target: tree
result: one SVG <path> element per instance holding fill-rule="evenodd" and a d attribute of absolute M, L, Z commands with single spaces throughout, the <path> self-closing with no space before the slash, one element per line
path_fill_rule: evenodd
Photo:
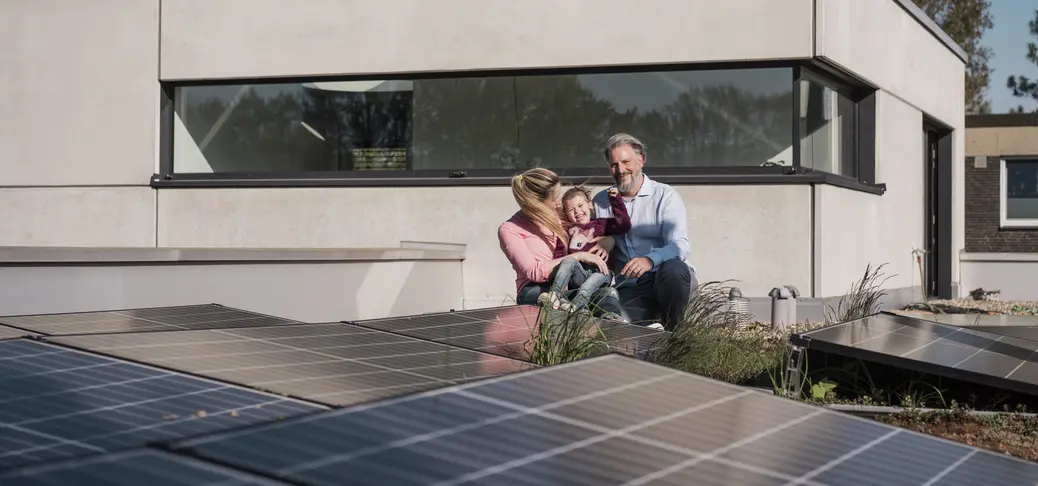
<path fill-rule="evenodd" d="M 1012 92 L 1015 97 L 1028 98 L 1038 102 L 1038 78 L 1033 79 L 1023 75 L 1011 76 L 1007 80 L 1007 86 Z M 1038 44 L 1030 41 L 1027 45 L 1027 53 L 1026 58 L 1031 62 L 1038 66 Z M 1030 34 L 1038 39 L 1038 10 L 1036 10 L 1034 19 L 1029 22 Z M 1024 109 L 1022 105 L 1017 108 L 1010 111 L 1014 113 L 1023 113 Z M 1034 110 L 1038 113 L 1038 108 Z"/>
<path fill-rule="evenodd" d="M 912 0 L 967 53 L 965 89 L 965 102 L 967 114 L 990 113 L 990 102 L 985 96 L 990 80 L 991 70 L 988 62 L 993 56 L 991 48 L 980 45 L 983 34 L 994 25 L 989 11 L 991 2 L 987 0 Z"/>

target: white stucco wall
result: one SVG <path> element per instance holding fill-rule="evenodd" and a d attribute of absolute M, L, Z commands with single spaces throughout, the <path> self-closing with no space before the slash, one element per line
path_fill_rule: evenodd
<path fill-rule="evenodd" d="M 145 184 L 155 169 L 155 150 L 158 106 L 158 0 L 4 0 L 0 7 L 0 186 L 122 185 Z"/>
<path fill-rule="evenodd" d="M 887 183 L 887 192 L 880 196 L 829 186 L 816 186 L 815 193 L 816 297 L 829 297 L 845 294 L 854 282 L 862 278 L 867 265 L 875 266 L 886 263 L 883 271 L 888 277 L 887 289 L 920 286 L 919 272 L 911 253 L 913 248 L 925 248 L 925 167 L 923 156 L 922 116 L 919 111 L 889 93 L 881 92 L 877 95 L 877 182 Z"/>
<path fill-rule="evenodd" d="M 562 2 L 550 0 L 454 0 L 448 5 L 424 0 L 228 0 L 201 2 L 194 0 L 163 0 L 162 5 L 162 80 L 291 75 L 381 73 L 506 68 L 691 62 L 745 59 L 810 58 L 812 39 L 812 0 L 742 0 L 733 3 L 710 0 L 573 0 Z"/>
<path fill-rule="evenodd" d="M 150 247 L 155 245 L 155 191 L 148 187 L 0 187 L 0 246 Z"/>
<path fill-rule="evenodd" d="M 158 246 L 185 247 L 323 247 L 394 246 L 402 240 L 422 240 L 467 244 L 463 271 L 466 307 L 482 307 L 515 300 L 514 273 L 500 249 L 496 234 L 497 226 L 513 214 L 517 208 L 508 187 L 426 188 L 223 189 L 159 190 Z M 678 188 L 687 206 L 693 257 L 702 281 L 736 279 L 746 295 L 765 295 L 774 285 L 793 284 L 807 289 L 810 285 L 810 187 L 802 186 L 683 186 Z"/>
<path fill-rule="evenodd" d="M 775 284 L 792 284 L 825 296 L 843 289 L 859 275 L 865 261 L 887 261 L 903 280 L 917 273 L 905 268 L 911 245 L 921 242 L 921 200 L 921 111 L 962 131 L 962 63 L 892 0 L 745 0 L 729 4 L 707 0 L 573 1 L 460 0 L 449 9 L 419 0 L 308 0 L 223 0 L 215 3 L 189 0 L 10 0 L 0 3 L 0 46 L 0 81 L 0 245 L 83 246 L 384 246 L 409 238 L 468 244 L 463 284 L 467 303 L 497 303 L 514 292 L 509 269 L 494 238 L 496 226 L 515 209 L 507 188 L 251 189 L 153 190 L 146 186 L 157 165 L 159 79 L 172 80 L 342 74 L 810 58 L 815 53 L 883 88 L 877 145 L 880 179 L 891 191 L 880 197 L 830 187 L 786 186 L 680 186 L 688 207 L 694 258 L 702 280 L 738 279 L 747 295 L 763 295 Z M 954 250 L 962 249 L 963 177 L 961 164 L 956 164 Z M 955 160 L 963 153 L 963 136 L 955 135 Z M 864 242 L 895 242 L 878 250 Z M 622 32 L 654 32 L 662 35 L 626 35 Z"/>
<path fill-rule="evenodd" d="M 875 85 L 890 95 L 954 129 L 953 148 L 953 206 L 952 251 L 955 256 L 964 246 L 964 168 L 960 162 L 964 153 L 965 106 L 964 101 L 964 63 L 896 2 L 891 0 L 816 0 L 816 23 L 815 54 L 849 71 Z M 953 256 L 952 281 L 959 282 L 959 260 Z M 900 124 L 895 120 L 886 118 L 877 121 L 882 129 L 888 131 L 886 124 Z M 903 123 L 901 127 L 914 133 L 920 130 Z M 923 149 L 912 147 L 918 154 Z M 888 166 L 888 161 L 881 161 L 881 165 Z M 877 182 L 892 182 L 881 178 Z M 882 145 L 878 150 L 887 151 Z"/>

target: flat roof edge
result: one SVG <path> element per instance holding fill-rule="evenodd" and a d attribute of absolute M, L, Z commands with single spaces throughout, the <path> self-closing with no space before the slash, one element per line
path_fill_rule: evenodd
<path fill-rule="evenodd" d="M 906 11 L 928 30 L 949 49 L 959 57 L 964 63 L 968 61 L 968 57 L 964 49 L 953 40 L 924 12 L 910 0 L 894 0 Z"/>

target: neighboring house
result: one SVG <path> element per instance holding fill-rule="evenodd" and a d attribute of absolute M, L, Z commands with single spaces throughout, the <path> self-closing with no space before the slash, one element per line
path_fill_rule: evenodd
<path fill-rule="evenodd" d="M 737 279 L 744 295 L 763 299 L 774 286 L 795 285 L 810 302 L 843 295 L 867 266 L 885 263 L 892 304 L 919 298 L 921 284 L 930 295 L 957 296 L 963 235 L 962 166 L 964 135 L 964 53 L 908 0 L 645 0 L 570 0 L 566 1 L 458 0 L 445 7 L 439 2 L 408 0 L 221 0 L 16 0 L 0 2 L 0 46 L 0 122 L 0 246 L 0 263 L 0 314 L 160 305 L 212 301 L 300 319 L 350 318 L 500 305 L 515 297 L 512 270 L 499 249 L 495 228 L 517 209 L 507 183 L 515 172 L 536 165 L 556 169 L 570 182 L 610 183 L 600 149 L 612 132 L 628 131 L 649 143 L 648 176 L 675 186 L 687 205 L 692 254 L 701 281 Z M 926 250 L 922 281 L 913 256 L 916 250 Z"/>
<path fill-rule="evenodd" d="M 998 115 L 975 115 L 966 117 L 965 200 L 965 248 L 960 254 L 964 292 L 980 288 L 989 291 L 998 290 L 1002 299 L 1017 299 L 1038 300 L 1038 114 L 1002 114 Z"/>

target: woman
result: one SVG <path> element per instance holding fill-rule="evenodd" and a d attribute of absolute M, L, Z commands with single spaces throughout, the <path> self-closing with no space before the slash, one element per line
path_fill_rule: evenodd
<path fill-rule="evenodd" d="M 550 290 L 549 278 L 563 258 L 552 258 L 556 245 L 569 246 L 568 235 L 564 230 L 559 216 L 561 192 L 561 179 L 552 171 L 541 168 L 533 168 L 513 177 L 511 185 L 514 197 L 520 210 L 498 228 L 498 236 L 501 247 L 516 273 L 516 304 L 536 305 L 540 295 Z M 569 255 L 581 262 L 596 266 L 604 273 L 609 273 L 605 261 L 593 252 L 579 252 Z M 603 299 L 598 304 L 604 311 L 619 314 L 619 302 L 615 299 Z"/>

